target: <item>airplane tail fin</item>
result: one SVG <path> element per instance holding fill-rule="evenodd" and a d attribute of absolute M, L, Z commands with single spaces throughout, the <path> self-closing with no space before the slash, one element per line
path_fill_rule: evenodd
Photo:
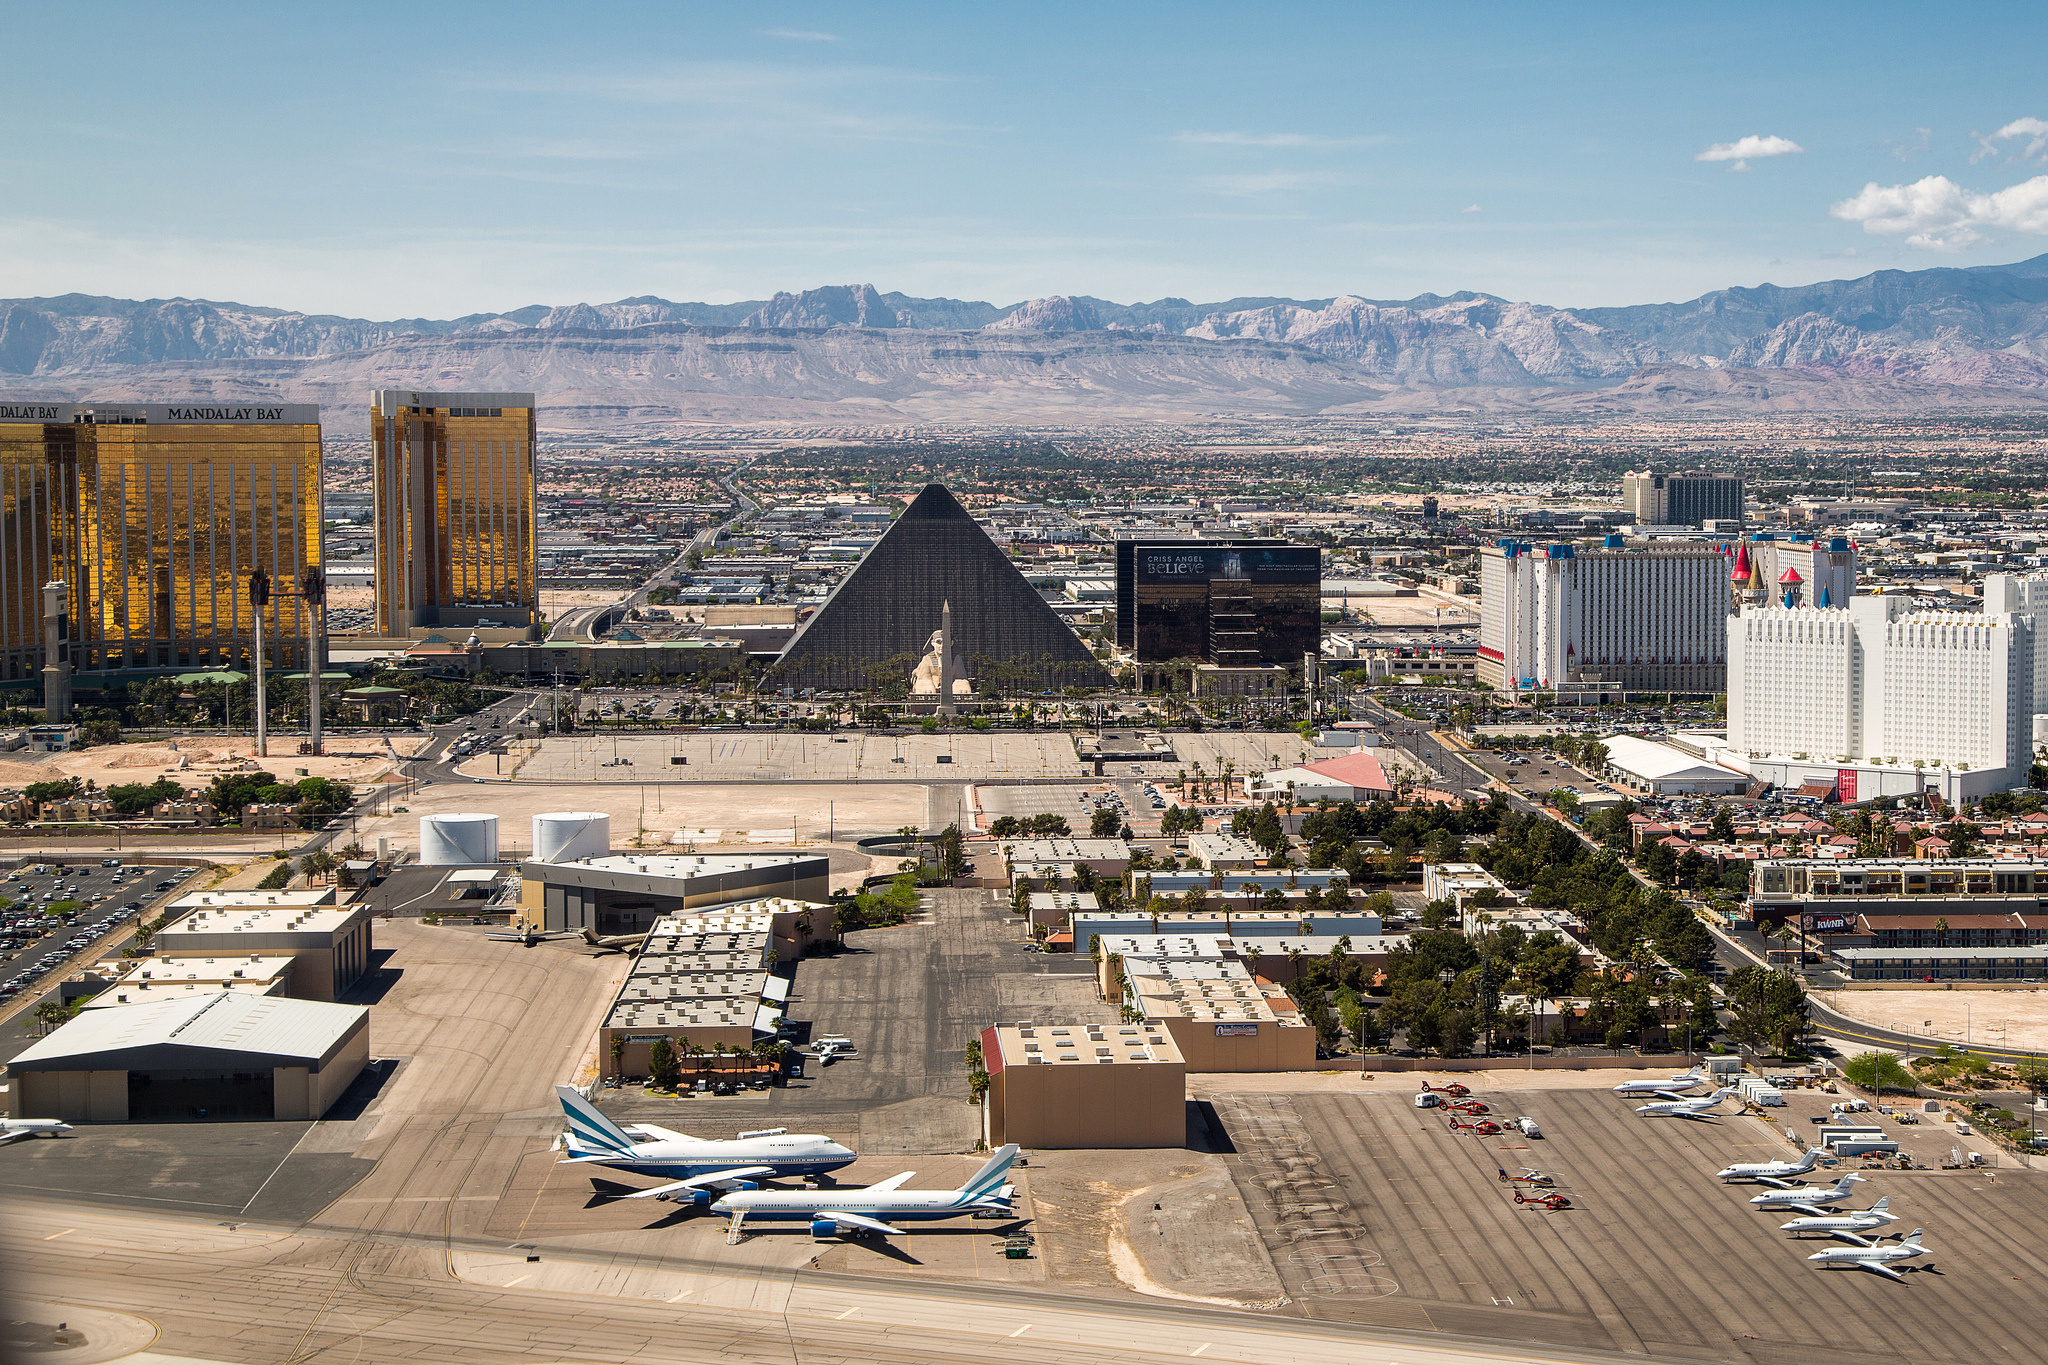
<path fill-rule="evenodd" d="M 593 928 L 586 926 L 581 930 L 581 936 L 586 943 L 592 946 L 598 946 L 598 937 Z"/>
<path fill-rule="evenodd" d="M 1887 1212 L 1890 1200 L 1890 1196 L 1888 1195 L 1881 1198 L 1871 1207 L 1870 1212 L 1881 1214 Z"/>
<path fill-rule="evenodd" d="M 1018 1155 L 1019 1149 L 1015 1143 L 1000 1147 L 990 1158 L 957 1192 L 963 1199 L 970 1200 L 984 1198 L 997 1192 L 1003 1184 L 1006 1173 Z"/>
<path fill-rule="evenodd" d="M 1903 1245 L 1919 1247 L 1924 1233 L 1924 1229 L 1916 1229 L 1901 1241 Z"/>
<path fill-rule="evenodd" d="M 586 1148 L 629 1155 L 635 1148 L 634 1140 L 572 1087 L 559 1085 L 554 1088 L 565 1113 L 571 1142 Z"/>

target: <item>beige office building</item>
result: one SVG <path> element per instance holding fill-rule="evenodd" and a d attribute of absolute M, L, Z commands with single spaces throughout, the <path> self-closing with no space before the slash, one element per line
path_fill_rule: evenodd
<path fill-rule="evenodd" d="M 534 396 L 529 393 L 442 393 L 384 390 L 372 394 L 372 480 L 375 510 L 377 630 L 385 637 L 403 637 L 416 628 L 527 627 L 538 610 Z"/>
<path fill-rule="evenodd" d="M 984 1136 L 991 1148 L 1010 1141 L 1034 1149 L 1167 1148 L 1186 1146 L 1185 1064 L 1171 1034 L 1159 1024 L 999 1025 L 982 1030 L 981 1041 L 990 1083 L 983 1107 Z"/>

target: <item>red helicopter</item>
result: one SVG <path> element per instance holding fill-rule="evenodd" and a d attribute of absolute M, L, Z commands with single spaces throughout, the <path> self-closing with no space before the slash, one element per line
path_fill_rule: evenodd
<path fill-rule="evenodd" d="M 1459 1098 L 1465 1097 L 1471 1094 L 1469 1087 L 1456 1083 L 1452 1083 L 1441 1086 L 1432 1086 L 1425 1083 L 1422 1088 L 1423 1091 L 1450 1095 Z"/>
<path fill-rule="evenodd" d="M 1554 1212 L 1572 1208 L 1571 1201 L 1565 1195 L 1556 1193 L 1543 1194 L 1532 1197 L 1525 1197 L 1518 1189 L 1515 1193 L 1515 1202 L 1519 1205 L 1540 1205 L 1548 1211 Z"/>
<path fill-rule="evenodd" d="M 1453 1116 L 1449 1121 L 1449 1128 L 1453 1131 L 1468 1131 L 1483 1135 L 1498 1135 L 1505 1130 L 1497 1123 L 1483 1119 L 1476 1122 L 1462 1122 Z"/>

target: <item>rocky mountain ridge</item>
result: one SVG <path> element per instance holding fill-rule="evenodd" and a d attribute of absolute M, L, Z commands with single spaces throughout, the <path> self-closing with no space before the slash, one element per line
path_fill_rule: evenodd
<path fill-rule="evenodd" d="M 1718 291 L 1686 303 L 1574 310 L 1468 292 L 1400 300 L 1239 298 L 1206 305 L 1175 298 L 1129 305 L 1083 296 L 1052 296 L 1007 306 L 880 292 L 871 285 L 832 286 L 732 304 L 677 303 L 652 296 L 445 319 L 366 320 L 204 300 L 127 300 L 85 295 L 0 301 L 0 391 L 107 398 L 134 391 L 259 396 L 272 384 L 377 383 L 542 390 L 557 411 L 572 392 L 601 409 L 698 416 L 789 406 L 882 404 L 908 417 L 950 402 L 964 413 L 1106 411 L 1120 404 L 1130 413 L 1331 411 L 1357 403 L 1521 407 L 1578 403 L 1577 390 L 1614 390 L 1614 400 L 1652 409 L 1670 404 L 1880 407 L 2028 405 L 2048 395 L 2048 255 L 2006 266 L 1879 272 L 1854 280 Z M 1734 383 L 1674 382 L 1672 375 L 1726 370 L 1753 376 Z M 1775 371 L 1798 372 L 1814 382 L 1756 380 Z"/>

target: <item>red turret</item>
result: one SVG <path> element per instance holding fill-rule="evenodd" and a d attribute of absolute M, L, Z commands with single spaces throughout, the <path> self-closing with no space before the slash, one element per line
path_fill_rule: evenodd
<path fill-rule="evenodd" d="M 1746 580 L 1751 574 L 1751 567 L 1746 545 L 1740 545 L 1738 549 L 1731 578 L 1736 581 Z"/>
<path fill-rule="evenodd" d="M 1777 581 L 1781 584 L 1799 584 L 1804 581 L 1794 568 L 1788 567 Z"/>

